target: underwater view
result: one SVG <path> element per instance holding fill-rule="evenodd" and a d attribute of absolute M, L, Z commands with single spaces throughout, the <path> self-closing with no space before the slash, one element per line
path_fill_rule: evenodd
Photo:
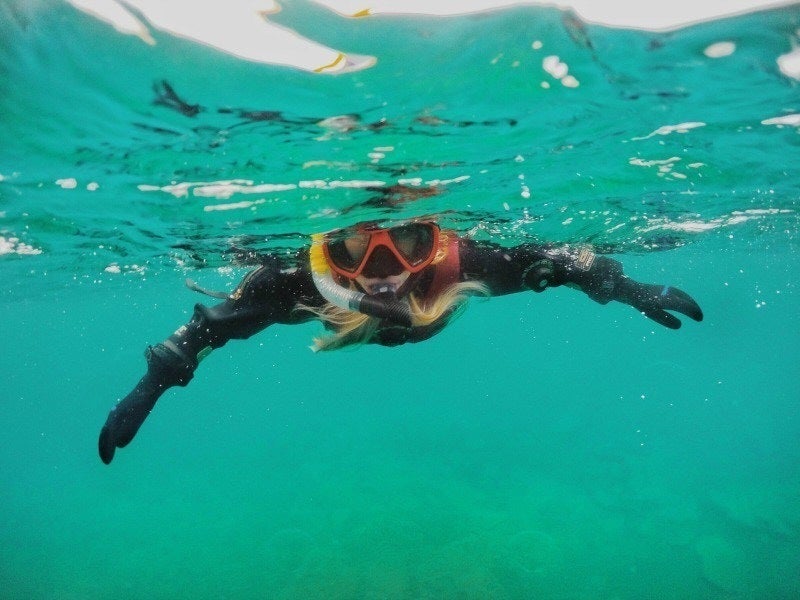
<path fill-rule="evenodd" d="M 800 295 L 795 277 L 800 273 L 800 6 L 790 3 L 657 29 L 597 22 L 567 8 L 529 3 L 462 14 L 418 14 L 351 3 L 338 13 L 329 1 L 247 2 L 238 28 L 228 29 L 211 2 L 0 0 L 0 310 L 3 443 L 0 447 L 0 596 L 4 599 L 379 599 L 791 599 L 800 597 Z M 239 283 L 252 269 L 277 261 L 287 273 L 315 271 L 312 239 L 365 223 L 381 227 L 435 222 L 445 235 L 511 253 L 518 245 L 567 249 L 620 262 L 630 280 L 657 285 L 656 304 L 683 290 L 703 311 L 684 310 L 677 330 L 636 305 L 565 286 L 471 299 L 445 329 L 420 344 L 357 344 L 328 353 L 309 349 L 326 330 L 318 320 L 275 325 L 217 348 L 202 362 L 189 385 L 166 390 L 130 445 L 104 456 L 101 427 L 149 368 L 143 354 L 209 307 L 240 294 Z M 187 34 L 185 22 L 210 18 L 204 41 Z M 178 25 L 163 6 L 185 8 Z"/>

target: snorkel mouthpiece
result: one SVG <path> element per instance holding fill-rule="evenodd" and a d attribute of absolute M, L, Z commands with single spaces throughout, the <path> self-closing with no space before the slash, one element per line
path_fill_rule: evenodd
<path fill-rule="evenodd" d="M 401 302 L 394 298 L 394 294 L 390 293 L 375 295 L 366 295 L 360 300 L 359 312 L 382 319 L 386 319 L 398 324 L 408 327 L 412 326 L 410 309 L 408 304 Z"/>
<path fill-rule="evenodd" d="M 324 236 L 316 233 L 312 238 L 312 244 L 310 250 L 310 264 L 313 282 L 320 293 L 328 302 L 347 310 L 353 310 L 380 319 L 386 319 L 403 326 L 412 327 L 412 321 L 410 308 L 407 304 L 396 299 L 392 293 L 369 295 L 338 285 L 334 280 L 324 255 L 322 247 Z"/>
<path fill-rule="evenodd" d="M 396 324 L 404 326 L 409 328 L 412 327 L 412 317 L 409 305 L 400 301 L 383 299 L 368 295 L 362 294 L 357 311 L 376 318 L 389 320 Z"/>

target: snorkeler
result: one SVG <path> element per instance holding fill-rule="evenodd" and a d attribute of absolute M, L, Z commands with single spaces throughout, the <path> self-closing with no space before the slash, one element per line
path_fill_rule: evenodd
<path fill-rule="evenodd" d="M 507 248 L 492 243 L 469 240 L 443 230 L 432 220 L 417 220 L 385 230 L 370 223 L 313 238 L 311 245 L 298 253 L 295 264 L 283 265 L 276 257 L 268 257 L 261 266 L 247 274 L 231 295 L 217 294 L 225 300 L 211 308 L 197 303 L 191 320 L 164 341 L 146 349 L 147 372 L 131 392 L 111 410 L 99 436 L 99 453 L 103 463 L 110 464 L 116 449 L 128 445 L 159 398 L 170 386 L 187 386 L 202 358 L 232 339 L 246 339 L 274 324 L 298 324 L 317 318 L 330 333 L 314 341 L 316 350 L 329 350 L 366 342 L 389 346 L 425 340 L 441 330 L 473 294 L 495 296 L 531 290 L 539 293 L 550 287 L 565 285 L 577 288 L 602 305 L 614 300 L 628 304 L 665 327 L 676 329 L 682 324 L 670 311 L 681 313 L 698 322 L 704 317 L 698 304 L 686 293 L 673 287 L 639 283 L 624 275 L 621 263 L 586 249 L 530 244 Z"/>

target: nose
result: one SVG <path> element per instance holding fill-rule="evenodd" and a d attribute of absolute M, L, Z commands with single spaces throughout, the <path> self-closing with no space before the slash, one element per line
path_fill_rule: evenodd
<path fill-rule="evenodd" d="M 404 268 L 391 251 L 386 246 L 378 246 L 373 252 L 363 269 L 362 273 L 365 277 L 372 278 L 383 278 L 401 274 L 404 270 Z"/>

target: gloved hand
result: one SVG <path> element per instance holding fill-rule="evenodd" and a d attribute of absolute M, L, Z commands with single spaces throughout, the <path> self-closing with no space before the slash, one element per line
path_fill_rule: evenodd
<path fill-rule="evenodd" d="M 666 311 L 673 311 L 683 314 L 696 321 L 702 321 L 703 315 L 701 308 L 691 296 L 679 289 L 672 287 L 655 284 L 645 284 L 637 282 L 623 275 L 615 281 L 613 299 L 631 305 L 649 318 L 666 327 L 673 329 L 681 328 L 681 320 Z"/>
<path fill-rule="evenodd" d="M 147 348 L 146 357 L 149 369 L 132 391 L 111 410 L 99 436 L 98 447 L 101 460 L 107 465 L 112 461 L 116 448 L 122 448 L 132 440 L 160 397 L 168 388 L 176 385 L 185 386 L 192 378 L 195 365 L 188 364 L 162 344 Z"/>
<path fill-rule="evenodd" d="M 113 459 L 116 448 L 124 447 L 131 441 L 165 389 L 154 382 L 148 373 L 140 381 L 135 388 L 112 409 L 100 433 L 98 444 L 100 458 L 105 464 L 109 464 Z"/>

